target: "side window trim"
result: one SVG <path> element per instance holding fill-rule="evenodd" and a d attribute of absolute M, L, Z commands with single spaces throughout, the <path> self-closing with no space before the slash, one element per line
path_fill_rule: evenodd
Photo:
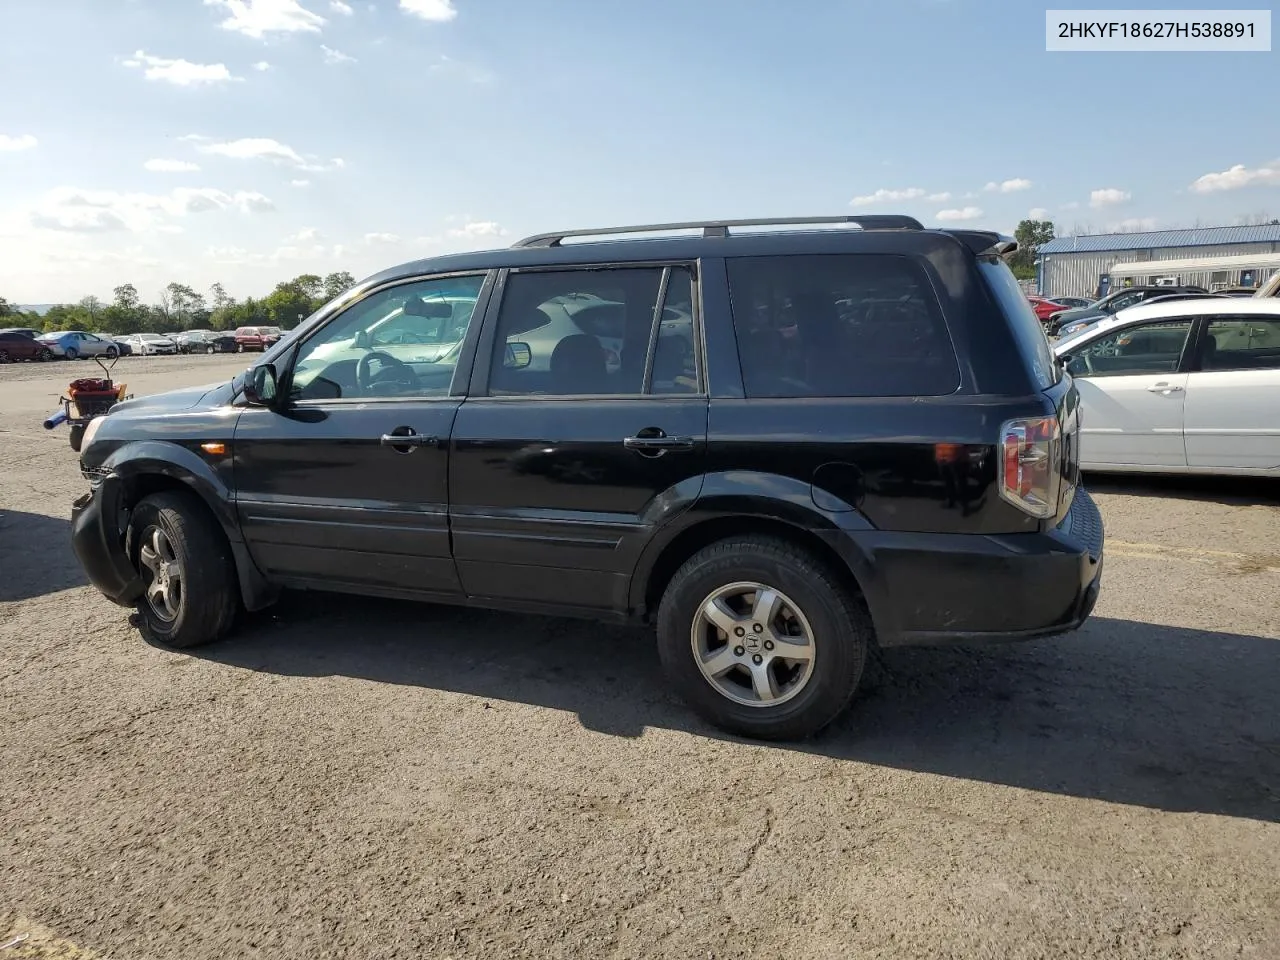
<path fill-rule="evenodd" d="M 480 333 L 480 324 L 477 320 L 486 308 L 495 283 L 496 274 L 500 272 L 490 268 L 422 274 L 394 279 L 362 291 L 357 297 L 345 300 L 341 306 L 308 332 L 306 336 L 293 343 L 277 362 L 283 361 L 285 367 L 279 388 L 283 396 L 288 397 L 292 389 L 292 379 L 294 367 L 304 347 L 370 297 L 389 289 L 415 283 L 469 277 L 483 277 L 474 312 L 468 326 L 448 390 L 443 396 L 402 396 L 290 399 L 289 407 L 310 408 L 361 403 L 425 403 L 455 401 L 465 394 L 462 385 L 470 375 L 470 364 L 475 356 L 475 342 Z"/>
<path fill-rule="evenodd" d="M 1103 378 L 1123 376 L 1155 376 L 1187 372 L 1193 358 L 1198 358 L 1201 331 L 1203 330 L 1203 317 L 1189 316 L 1155 319 L 1121 328 L 1109 330 L 1081 345 L 1084 349 L 1089 349 L 1105 341 L 1154 327 L 1187 322 L 1189 326 L 1173 370 L 1162 371 L 1094 372 L 1075 375 L 1093 378 Z"/>
<path fill-rule="evenodd" d="M 1280 369 L 1280 366 L 1271 367 L 1227 366 L 1204 370 L 1204 346 L 1211 335 L 1210 328 L 1214 323 L 1273 324 L 1280 330 L 1280 312 L 1273 314 L 1237 314 L 1229 313 L 1201 316 L 1200 321 L 1200 329 L 1195 351 L 1187 366 L 1187 372 L 1196 372 L 1219 373 L 1261 370 L 1263 371 Z"/>
<path fill-rule="evenodd" d="M 566 402 L 582 401 L 637 400 L 671 401 L 707 398 L 703 344 L 700 261 L 691 259 L 664 261 L 634 261 L 537 265 L 528 267 L 500 268 L 489 296 L 476 345 L 466 393 L 468 399 L 506 403 L 532 400 Z M 663 274 L 650 332 L 650 353 L 646 356 L 645 383 L 650 384 L 654 357 L 671 272 L 683 268 L 690 273 L 694 356 L 698 390 L 692 393 L 655 394 L 651 393 L 587 395 L 539 394 L 528 395 L 490 396 L 489 389 L 494 353 L 498 348 L 497 338 L 501 311 L 510 277 L 516 274 L 559 273 L 581 270 L 585 272 L 663 268 Z"/>

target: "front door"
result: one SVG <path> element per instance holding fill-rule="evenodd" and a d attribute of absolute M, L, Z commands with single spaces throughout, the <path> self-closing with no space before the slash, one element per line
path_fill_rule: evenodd
<path fill-rule="evenodd" d="M 1076 377 L 1083 411 L 1080 446 L 1080 462 L 1088 467 L 1125 466 L 1185 469 L 1187 460 L 1183 439 L 1183 412 L 1188 375 L 1182 371 L 1182 359 L 1193 323 L 1189 318 L 1124 327 L 1095 339 L 1073 351 L 1068 370 Z"/>
<path fill-rule="evenodd" d="M 626 607 L 628 584 L 641 550 L 655 528 L 691 504 L 701 489 L 706 447 L 708 405 L 700 369 L 692 264 L 512 272 L 504 282 L 500 303 L 490 309 L 482 342 L 493 346 L 478 356 L 471 394 L 457 413 L 450 465 L 451 521 L 455 557 L 463 586 L 469 595 L 532 605 L 620 610 Z"/>
<path fill-rule="evenodd" d="M 447 508 L 449 439 L 461 398 L 452 391 L 455 371 L 485 279 L 483 273 L 402 282 L 370 293 L 341 312 L 293 349 L 279 380 L 283 402 L 278 409 L 248 408 L 239 419 L 234 436 L 237 507 L 244 535 L 256 562 L 268 575 L 287 585 L 355 589 L 425 597 L 458 594 L 460 586 L 450 551 Z"/>
<path fill-rule="evenodd" d="M 1210 317 L 1200 347 L 1200 356 L 1188 377 L 1185 416 L 1186 451 L 1190 467 L 1232 471 L 1280 471 L 1280 314 Z"/>

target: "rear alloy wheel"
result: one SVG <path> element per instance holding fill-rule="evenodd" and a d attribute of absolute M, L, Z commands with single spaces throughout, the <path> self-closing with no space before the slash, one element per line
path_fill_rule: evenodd
<path fill-rule="evenodd" d="M 78 351 L 74 348 L 68 348 L 65 352 L 65 356 L 67 360 L 76 360 L 79 356 Z"/>
<path fill-rule="evenodd" d="M 0 348 L 0 364 L 6 364 L 12 361 L 9 353 L 6 349 Z"/>
<path fill-rule="evenodd" d="M 689 559 L 674 575 L 658 608 L 658 648 L 667 676 L 693 709 L 714 725 L 732 733 L 768 740 L 798 740 L 817 734 L 843 712 L 856 692 L 875 633 L 862 603 L 844 587 L 834 572 L 801 547 L 769 537 L 742 537 L 714 543 Z"/>
<path fill-rule="evenodd" d="M 172 648 L 189 648 L 219 639 L 231 628 L 239 606 L 234 567 L 227 539 L 201 501 L 183 492 L 164 492 L 144 498 L 133 510 L 129 533 L 129 553 L 146 585 L 137 605 L 139 626 L 145 640 Z"/>
<path fill-rule="evenodd" d="M 115 347 L 109 347 L 106 351 L 105 356 L 106 354 L 107 359 L 112 360 L 116 359 L 119 355 L 119 350 Z"/>
<path fill-rule="evenodd" d="M 54 356 L 51 350 L 47 348 L 43 348 L 39 353 L 39 360 L 43 362 L 48 362 L 53 360 Z"/>
<path fill-rule="evenodd" d="M 215 353 L 215 346 L 212 344 L 207 344 L 204 351 L 207 355 L 211 355 Z"/>

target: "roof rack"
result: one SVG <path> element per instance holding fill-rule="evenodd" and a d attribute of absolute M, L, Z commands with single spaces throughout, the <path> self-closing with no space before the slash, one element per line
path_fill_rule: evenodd
<path fill-rule="evenodd" d="M 856 224 L 864 230 L 924 230 L 923 225 L 915 218 L 899 215 L 868 215 L 864 216 L 822 216 L 679 222 L 564 231 L 531 236 L 512 244 L 515 248 L 560 246 L 563 240 L 573 237 L 602 236 L 637 233 L 652 233 L 694 229 L 702 229 L 704 238 L 723 238 L 729 236 L 729 227 L 789 225 L 830 224 Z"/>

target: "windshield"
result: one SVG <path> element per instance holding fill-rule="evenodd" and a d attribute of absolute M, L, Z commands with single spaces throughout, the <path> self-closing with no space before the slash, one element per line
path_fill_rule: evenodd
<path fill-rule="evenodd" d="M 979 267 L 988 287 L 1002 308 L 1025 361 L 1028 365 L 1040 389 L 1047 389 L 1059 381 L 1060 374 L 1043 327 L 1009 267 L 1001 258 L 984 258 L 979 261 Z"/>

